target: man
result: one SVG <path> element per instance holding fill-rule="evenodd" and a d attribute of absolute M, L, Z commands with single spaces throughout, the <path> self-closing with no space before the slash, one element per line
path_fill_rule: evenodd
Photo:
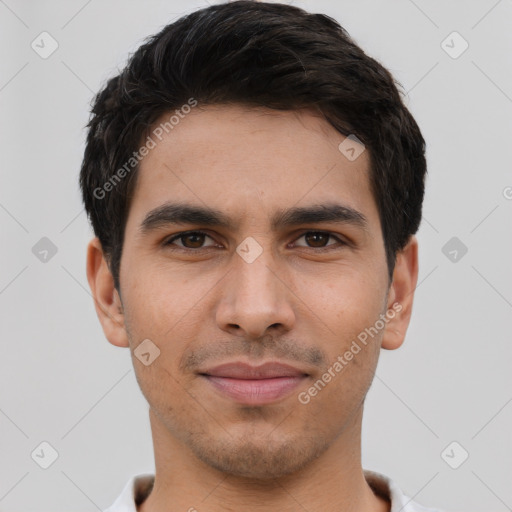
<path fill-rule="evenodd" d="M 406 497 L 391 479 L 361 467 L 361 427 L 364 400 L 374 375 L 381 348 L 393 350 L 402 345 L 411 315 L 418 270 L 416 233 L 420 222 L 426 168 L 424 138 L 402 101 L 391 74 L 361 50 L 333 19 L 286 5 L 237 1 L 196 11 L 169 25 L 139 48 L 119 75 L 111 79 L 94 101 L 81 174 L 82 196 L 96 236 L 88 246 L 87 274 L 101 325 L 110 344 L 130 348 L 138 383 L 148 402 L 157 473 L 133 477 L 109 511 L 169 512 L 174 511 L 277 510 L 281 511 L 410 512 L 427 510 Z"/>

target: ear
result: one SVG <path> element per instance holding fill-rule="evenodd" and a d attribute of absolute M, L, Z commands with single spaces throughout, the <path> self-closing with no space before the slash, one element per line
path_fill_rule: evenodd
<path fill-rule="evenodd" d="M 394 269 L 393 278 L 388 295 L 387 308 L 389 321 L 387 322 L 383 337 L 381 346 L 385 349 L 392 350 L 399 348 L 402 344 L 411 318 L 414 294 L 417 283 L 418 275 L 418 244 L 415 236 L 411 236 L 407 244 L 404 249 L 398 252 Z"/>
<path fill-rule="evenodd" d="M 121 347 L 129 347 L 128 337 L 125 328 L 123 308 L 119 294 L 114 285 L 114 280 L 102 249 L 101 243 L 98 238 L 94 238 L 89 242 L 87 250 L 87 277 L 94 301 L 96 311 L 106 337 L 111 344 Z"/>

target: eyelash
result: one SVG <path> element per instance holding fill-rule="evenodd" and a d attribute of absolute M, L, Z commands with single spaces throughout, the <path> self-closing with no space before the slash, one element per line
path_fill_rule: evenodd
<path fill-rule="evenodd" d="M 297 240 L 309 234 L 316 234 L 327 235 L 330 241 L 331 238 L 336 240 L 339 244 L 333 244 L 322 247 L 317 247 L 299 246 L 306 248 L 313 249 L 319 252 L 323 252 L 328 251 L 348 245 L 348 243 L 344 241 L 337 236 L 330 232 L 324 231 L 310 230 L 302 233 L 296 240 Z M 213 239 L 211 235 L 206 232 L 199 230 L 194 230 L 192 231 L 187 231 L 178 233 L 167 239 L 163 243 L 164 246 L 171 246 L 174 241 L 189 235 L 195 235 L 200 234 Z M 215 248 L 212 246 L 208 247 L 190 248 L 178 246 L 174 246 L 179 250 L 196 252 L 201 250 Z"/>

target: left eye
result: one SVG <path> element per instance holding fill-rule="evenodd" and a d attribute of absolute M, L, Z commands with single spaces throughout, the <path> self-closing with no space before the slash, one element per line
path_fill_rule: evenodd
<path fill-rule="evenodd" d="M 325 232 L 312 232 L 314 231 L 305 233 L 300 237 L 297 240 L 304 238 L 308 245 L 296 244 L 299 246 L 303 246 L 315 248 L 323 248 L 332 245 L 337 245 L 335 244 L 326 244 L 331 239 L 335 239 L 338 243 L 343 244 L 343 242 L 337 237 L 329 233 Z"/>

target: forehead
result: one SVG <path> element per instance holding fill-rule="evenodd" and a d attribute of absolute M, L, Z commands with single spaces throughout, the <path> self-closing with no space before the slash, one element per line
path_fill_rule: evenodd
<path fill-rule="evenodd" d="M 129 217 L 135 216 L 139 218 L 146 212 L 170 201 L 178 201 L 215 208 L 235 217 L 244 217 L 248 220 L 260 218 L 270 219 L 274 213 L 287 207 L 336 202 L 359 211 L 363 210 L 369 219 L 377 213 L 369 185 L 369 156 L 365 150 L 354 160 L 350 160 L 338 147 L 346 139 L 317 113 L 310 110 L 292 111 L 280 111 L 236 105 L 216 105 L 191 109 L 189 113 L 173 120 L 175 124 L 166 123 L 172 114 L 166 114 L 154 124 L 150 136 L 156 144 L 140 162 L 139 174 Z"/>

